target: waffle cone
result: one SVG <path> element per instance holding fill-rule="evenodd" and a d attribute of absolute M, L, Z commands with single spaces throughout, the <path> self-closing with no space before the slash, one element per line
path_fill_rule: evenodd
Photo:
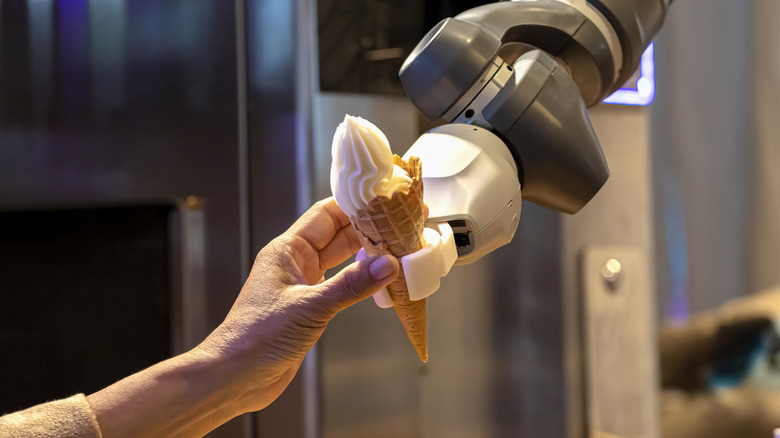
<path fill-rule="evenodd" d="M 383 196 L 376 197 L 369 204 L 367 208 L 358 210 L 358 216 L 350 218 L 358 232 L 358 236 L 368 256 L 390 254 L 399 259 L 404 256 L 422 249 L 424 243 L 422 238 L 424 226 L 422 172 L 420 158 L 410 157 L 408 163 L 395 154 L 393 163 L 407 171 L 412 180 L 408 193 L 395 192 L 390 198 Z M 397 278 L 386 287 L 393 300 L 395 311 L 418 355 L 423 362 L 428 361 L 426 300 L 410 301 L 403 269 Z"/>

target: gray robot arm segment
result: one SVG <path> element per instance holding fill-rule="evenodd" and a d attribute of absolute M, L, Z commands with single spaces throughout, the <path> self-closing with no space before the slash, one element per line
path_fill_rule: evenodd
<path fill-rule="evenodd" d="M 467 11 L 454 18 L 474 24 L 503 42 L 499 54 L 505 61 L 511 64 L 517 57 L 526 51 L 538 48 L 559 59 L 567 68 L 570 74 L 579 87 L 587 106 L 595 104 L 606 95 L 617 78 L 616 65 L 623 60 L 620 53 L 613 53 L 604 34 L 593 21 L 572 5 L 556 0 L 540 0 L 531 2 L 505 2 L 481 6 Z"/>
<path fill-rule="evenodd" d="M 609 94 L 624 84 L 637 68 L 641 56 L 645 49 L 650 43 L 662 25 L 672 0 L 587 0 L 592 4 L 607 18 L 617 33 L 620 40 L 623 52 L 623 64 L 621 73 L 614 85 L 610 88 Z"/>
<path fill-rule="evenodd" d="M 521 184 L 522 198 L 566 213 L 575 213 L 591 200 L 609 177 L 609 171 L 586 108 L 597 103 L 625 82 L 636 69 L 642 53 L 660 27 L 671 0 L 514 0 L 480 6 L 441 22 L 425 36 L 404 63 L 399 74 L 411 102 L 431 120 L 442 118 L 453 126 L 423 135 L 412 148 L 421 155 L 433 151 L 432 156 L 441 156 L 468 147 L 484 148 L 486 163 L 496 154 L 482 143 L 504 143 L 516 163 L 515 167 L 501 171 L 499 180 L 508 187 L 500 199 L 494 195 L 498 182 L 482 183 L 493 177 L 480 168 L 438 179 L 440 203 L 431 207 L 431 217 L 449 221 L 457 219 L 465 224 L 468 245 L 459 247 L 460 261 L 470 263 L 512 239 L 520 191 L 512 188 Z M 459 205 L 459 199 L 479 199 L 484 197 L 498 198 L 496 205 L 482 205 L 476 217 L 474 204 Z M 455 125 L 483 128 L 462 130 Z M 470 140 L 471 132 L 478 132 L 478 136 Z M 448 134 L 446 143 L 439 134 Z"/>

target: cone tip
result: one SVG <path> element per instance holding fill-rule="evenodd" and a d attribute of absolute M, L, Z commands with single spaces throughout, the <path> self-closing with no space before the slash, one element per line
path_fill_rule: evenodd
<path fill-rule="evenodd" d="M 423 363 L 427 363 L 428 361 L 428 356 L 427 345 L 415 345 L 415 349 L 418 356 Z"/>

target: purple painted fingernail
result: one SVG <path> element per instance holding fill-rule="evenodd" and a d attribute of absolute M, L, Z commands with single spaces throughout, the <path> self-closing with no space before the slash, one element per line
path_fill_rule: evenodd
<path fill-rule="evenodd" d="M 394 268 L 393 263 L 388 255 L 384 255 L 372 261 L 369 268 L 372 277 L 376 280 L 382 280 L 386 278 L 394 272 Z"/>

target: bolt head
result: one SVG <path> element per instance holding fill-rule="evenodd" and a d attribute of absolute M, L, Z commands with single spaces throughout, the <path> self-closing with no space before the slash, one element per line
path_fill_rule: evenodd
<path fill-rule="evenodd" d="M 608 260 L 602 268 L 601 273 L 604 280 L 610 287 L 615 287 L 617 282 L 621 276 L 622 266 L 620 262 L 616 259 L 613 258 Z"/>

